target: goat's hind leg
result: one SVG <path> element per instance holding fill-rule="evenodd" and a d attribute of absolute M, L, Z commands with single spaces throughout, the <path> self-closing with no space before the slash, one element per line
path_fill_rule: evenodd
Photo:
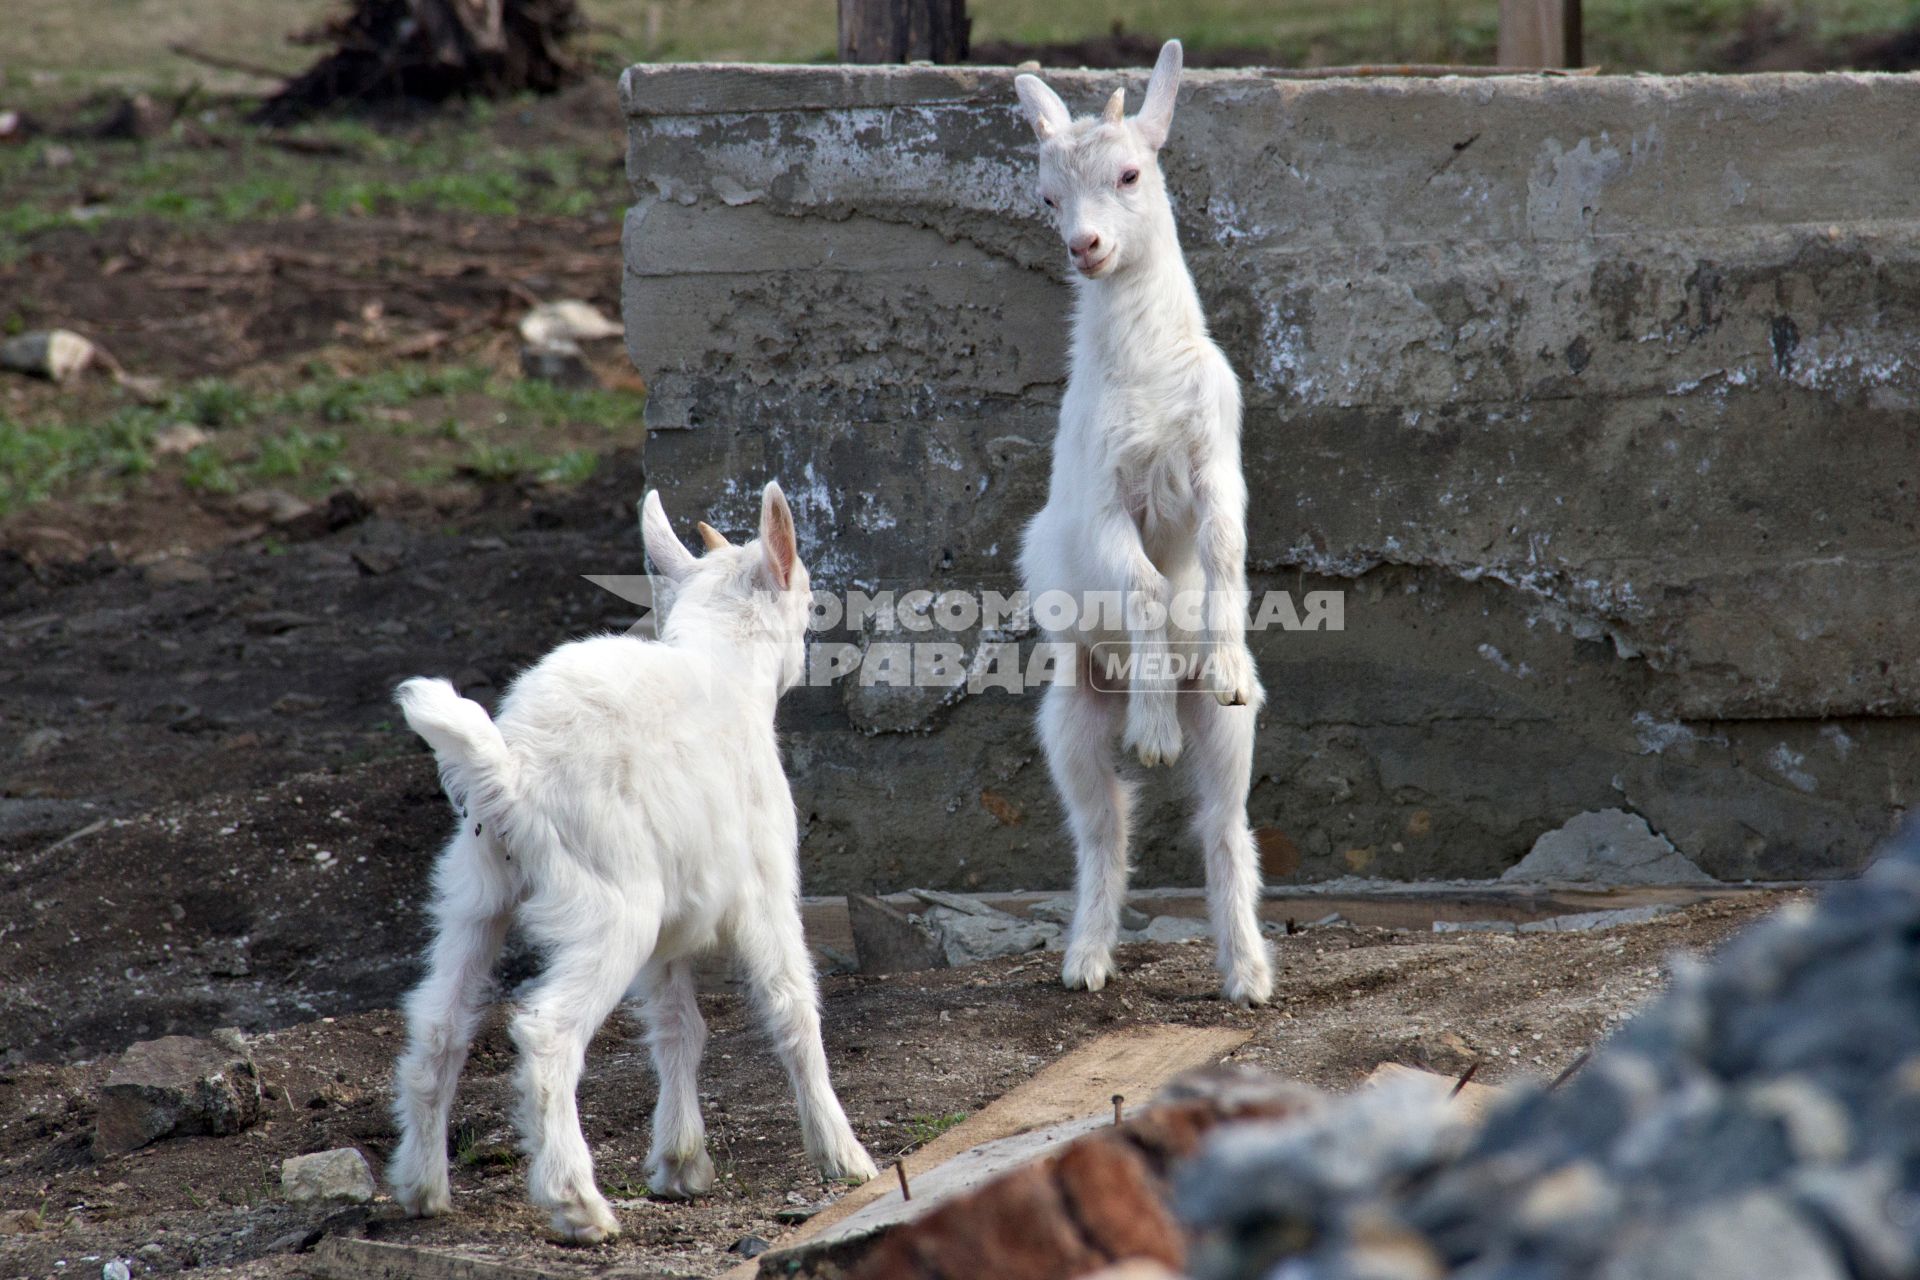
<path fill-rule="evenodd" d="M 511 888 L 490 844 L 462 830 L 436 869 L 437 897 L 431 911 L 437 924 L 426 976 L 405 1002 L 408 1042 L 396 1068 L 394 1112 L 402 1137 L 387 1171 L 397 1202 L 412 1216 L 437 1216 L 451 1209 L 446 1132 L 456 1084 L 485 1003 L 493 966 L 511 919 Z"/>
<path fill-rule="evenodd" d="M 682 958 L 651 969 L 643 980 L 647 989 L 642 1011 L 659 1088 L 647 1165 L 650 1192 L 666 1198 L 688 1198 L 711 1190 L 715 1168 L 706 1150 L 704 1122 L 699 1109 L 697 1074 L 708 1033 L 697 1004 L 691 961 Z"/>
<path fill-rule="evenodd" d="M 1210 922 L 1217 942 L 1217 964 L 1223 978 L 1223 996 L 1243 1006 L 1263 1005 L 1270 999 L 1273 983 L 1270 952 L 1259 928 L 1258 909 L 1262 888 L 1257 848 L 1247 822 L 1246 805 L 1251 779 L 1258 697 L 1248 706 L 1221 706 L 1214 697 L 1195 692 L 1181 698 L 1181 712 L 1187 736 L 1186 779 L 1193 806 L 1192 828 L 1203 849 Z"/>
<path fill-rule="evenodd" d="M 825 1178 L 864 1181 L 877 1176 L 877 1168 L 853 1132 L 831 1084 L 821 1034 L 817 989 L 796 903 L 789 898 L 771 897 L 754 901 L 751 925 L 732 930 L 741 967 L 776 1052 L 786 1068 L 794 1089 L 805 1148 Z"/>
<path fill-rule="evenodd" d="M 511 1031 L 521 1057 L 519 1119 L 530 1161 L 527 1184 L 532 1202 L 550 1213 L 550 1232 L 562 1243 L 595 1244 L 619 1234 L 619 1223 L 595 1182 L 592 1157 L 580 1128 L 576 1092 L 590 1039 L 625 994 L 657 935 L 657 921 L 642 921 L 613 910 L 590 922 L 577 907 L 571 914 L 567 937 L 551 948 L 548 967 L 512 1022 Z"/>
<path fill-rule="evenodd" d="M 1076 904 L 1062 971 L 1063 984 L 1070 989 L 1100 990 L 1114 973 L 1113 956 L 1128 880 L 1128 825 L 1132 791 L 1120 776 L 1115 761 L 1114 738 L 1125 695 L 1097 691 L 1088 684 L 1086 663 L 1081 663 L 1076 684 L 1053 683 L 1046 691 L 1039 716 L 1039 731 L 1052 777 L 1067 812 L 1076 860 Z"/>

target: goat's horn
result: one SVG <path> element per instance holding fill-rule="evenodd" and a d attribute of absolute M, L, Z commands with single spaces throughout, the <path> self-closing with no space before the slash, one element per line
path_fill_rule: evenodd
<path fill-rule="evenodd" d="M 732 545 L 726 538 L 706 522 L 702 521 L 697 523 L 697 530 L 706 549 L 712 551 L 728 547 Z"/>
<path fill-rule="evenodd" d="M 1125 109 L 1125 91 L 1123 87 L 1115 90 L 1107 102 L 1104 112 L 1104 117 L 1107 122 L 1118 123 L 1124 119 Z"/>

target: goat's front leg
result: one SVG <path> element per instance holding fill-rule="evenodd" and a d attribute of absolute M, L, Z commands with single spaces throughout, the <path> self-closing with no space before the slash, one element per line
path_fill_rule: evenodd
<path fill-rule="evenodd" d="M 704 1122 L 700 1113 L 697 1086 L 698 1068 L 708 1034 L 697 1004 L 691 961 L 678 958 L 652 974 L 642 1011 L 659 1088 L 647 1165 L 650 1191 L 665 1198 L 688 1198 L 711 1190 L 715 1168 L 706 1150 Z"/>
<path fill-rule="evenodd" d="M 1177 704 L 1179 680 L 1172 666 L 1166 631 L 1172 599 L 1170 583 L 1148 556 L 1134 523 L 1119 506 L 1115 498 L 1106 517 L 1092 531 L 1104 569 L 1103 577 L 1119 587 L 1128 641 L 1134 664 L 1129 685 L 1122 745 L 1148 767 L 1173 764 L 1179 758 L 1182 743 Z M 1094 608 L 1094 601 L 1082 600 L 1082 609 Z"/>
<path fill-rule="evenodd" d="M 1204 576 L 1206 595 L 1203 616 L 1210 644 L 1209 684 L 1214 695 L 1223 706 L 1257 709 L 1263 698 L 1256 665 L 1246 639 L 1249 594 L 1246 581 L 1247 539 L 1245 529 L 1246 492 L 1236 450 L 1230 458 L 1220 459 L 1200 471 L 1195 482 L 1198 553 Z"/>
<path fill-rule="evenodd" d="M 853 1132 L 831 1084 L 821 1034 L 816 983 L 795 898 L 789 893 L 766 892 L 748 895 L 747 915 L 732 931 L 743 974 L 778 1057 L 787 1070 L 795 1094 L 805 1149 L 825 1178 L 862 1182 L 877 1176 L 877 1168 Z"/>

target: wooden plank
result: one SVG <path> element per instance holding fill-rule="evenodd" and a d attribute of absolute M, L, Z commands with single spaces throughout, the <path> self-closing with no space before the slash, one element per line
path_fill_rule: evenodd
<path fill-rule="evenodd" d="M 1582 58 L 1581 0 L 1501 0 L 1499 17 L 1498 60 L 1502 65 L 1550 68 L 1578 67 Z"/>
<path fill-rule="evenodd" d="M 400 1243 L 330 1236 L 320 1242 L 306 1260 L 305 1271 L 321 1280 L 570 1280 L 565 1275 L 525 1264 Z"/>
<path fill-rule="evenodd" d="M 1458 1080 L 1441 1074 L 1399 1063 L 1388 1062 L 1379 1064 L 1366 1078 L 1362 1087 L 1375 1087 L 1390 1083 L 1404 1084 L 1408 1082 L 1432 1092 L 1437 1097 L 1448 1099 L 1467 1118 L 1478 1121 L 1501 1094 L 1501 1090 L 1493 1086 L 1469 1082 L 1460 1088 Z"/>
<path fill-rule="evenodd" d="M 1111 1112 L 1111 1096 L 1119 1092 L 1135 1103 L 1144 1102 L 1169 1080 L 1184 1071 L 1216 1063 L 1251 1037 L 1251 1032 L 1240 1028 L 1149 1025 L 1112 1032 L 1080 1046 L 904 1159 L 909 1180 L 977 1146 L 1019 1134 Z M 776 1245 L 782 1250 L 812 1240 L 871 1203 L 902 1199 L 896 1178 L 888 1168 L 881 1177 L 855 1188 Z M 750 1262 L 725 1273 L 724 1280 L 749 1280 L 758 1273 L 758 1262 Z"/>

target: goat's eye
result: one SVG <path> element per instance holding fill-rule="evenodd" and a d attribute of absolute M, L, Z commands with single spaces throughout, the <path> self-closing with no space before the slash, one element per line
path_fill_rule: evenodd
<path fill-rule="evenodd" d="M 1122 172 L 1119 183 L 1122 187 L 1134 186 L 1140 178 L 1140 170 L 1136 168 L 1129 168 Z"/>
<path fill-rule="evenodd" d="M 1056 201 L 1050 196 L 1042 194 L 1043 203 L 1049 208 L 1056 208 Z"/>

